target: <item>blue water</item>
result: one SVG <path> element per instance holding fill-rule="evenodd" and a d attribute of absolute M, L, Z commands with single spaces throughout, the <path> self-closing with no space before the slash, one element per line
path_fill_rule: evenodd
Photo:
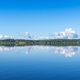
<path fill-rule="evenodd" d="M 70 47 L 72 46 L 66 47 L 48 47 L 50 46 L 45 47 L 41 46 L 28 46 L 26 47 L 0 47 L 0 80 L 80 80 L 80 48 L 78 47 Z"/>

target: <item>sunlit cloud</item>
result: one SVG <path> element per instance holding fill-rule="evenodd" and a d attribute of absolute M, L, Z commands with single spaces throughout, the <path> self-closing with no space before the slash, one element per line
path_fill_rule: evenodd
<path fill-rule="evenodd" d="M 6 35 L 0 34 L 0 39 L 12 39 L 10 38 L 17 39 L 24 39 L 31 40 L 31 39 L 35 40 L 48 39 L 75 39 L 79 38 L 80 35 L 73 29 L 71 28 L 67 28 L 62 32 L 57 32 L 51 33 L 46 36 L 45 37 L 43 33 L 43 36 L 42 36 L 37 33 L 34 35 L 28 32 L 22 32 L 15 35 L 14 36 L 16 37 L 11 36 L 12 35 L 8 35 L 4 34 Z M 17 35 L 18 36 L 16 36 L 16 35 Z"/>
<path fill-rule="evenodd" d="M 0 34 L 0 39 L 11 39 L 15 37 L 8 35 L 6 35 Z"/>
<path fill-rule="evenodd" d="M 62 32 L 56 32 L 50 35 L 50 38 L 59 39 L 74 39 L 78 38 L 79 34 L 77 34 L 77 32 L 71 28 L 67 28 Z"/>
<path fill-rule="evenodd" d="M 29 33 L 27 32 L 26 31 L 24 35 L 26 39 L 32 39 L 36 40 L 39 39 L 37 40 L 46 39 L 75 39 L 79 38 L 79 34 L 73 29 L 71 28 L 67 28 L 62 32 L 57 32 L 51 33 L 46 36 L 45 37 L 43 33 L 43 36 L 37 34 L 39 33 L 37 33 L 32 37 L 33 36 Z"/>

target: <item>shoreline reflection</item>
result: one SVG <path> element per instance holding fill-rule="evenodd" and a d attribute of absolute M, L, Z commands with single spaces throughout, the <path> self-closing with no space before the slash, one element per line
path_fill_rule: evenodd
<path fill-rule="evenodd" d="M 24 53 L 28 54 L 32 52 L 30 51 L 51 51 L 53 53 L 62 54 L 66 57 L 72 57 L 78 52 L 78 48 L 80 47 L 76 46 L 58 46 L 60 47 L 56 46 L 32 46 L 18 47 L 7 47 L 1 46 L 0 48 L 0 52 L 12 51 L 15 50 L 13 51 L 18 50 L 18 51 L 23 50 L 24 52 Z"/>

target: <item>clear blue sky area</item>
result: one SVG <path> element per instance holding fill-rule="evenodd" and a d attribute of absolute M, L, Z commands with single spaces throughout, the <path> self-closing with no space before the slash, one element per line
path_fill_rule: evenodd
<path fill-rule="evenodd" d="M 62 31 L 66 28 L 72 27 L 74 29 L 78 32 L 79 32 L 80 26 L 80 0 L 0 0 L 0 33 L 4 33 L 15 34 L 23 32 L 27 32 L 26 31 L 31 33 L 32 34 L 38 33 L 42 35 L 46 35 L 46 34 L 55 32 Z"/>

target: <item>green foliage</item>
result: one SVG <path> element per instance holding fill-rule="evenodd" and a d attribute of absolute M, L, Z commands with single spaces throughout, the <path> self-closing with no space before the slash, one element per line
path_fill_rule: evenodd
<path fill-rule="evenodd" d="M 0 46 L 22 46 L 35 45 L 42 45 L 55 46 L 80 46 L 80 39 L 53 39 L 49 40 L 51 39 L 47 40 L 32 40 L 18 39 L 3 39 L 5 40 L 0 40 Z"/>

